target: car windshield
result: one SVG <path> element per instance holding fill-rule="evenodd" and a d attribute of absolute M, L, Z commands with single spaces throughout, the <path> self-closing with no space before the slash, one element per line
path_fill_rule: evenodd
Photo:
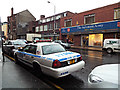
<path fill-rule="evenodd" d="M 14 41 L 13 44 L 16 45 L 26 44 L 24 41 L 20 40 L 16 41 Z"/>
<path fill-rule="evenodd" d="M 67 51 L 60 45 L 58 44 L 51 44 L 53 45 L 48 45 L 42 46 L 43 54 L 44 55 L 51 54 L 61 52 Z"/>

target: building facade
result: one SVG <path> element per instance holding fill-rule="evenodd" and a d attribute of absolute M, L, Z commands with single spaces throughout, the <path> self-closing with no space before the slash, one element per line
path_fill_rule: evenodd
<path fill-rule="evenodd" d="M 63 40 L 69 39 L 69 41 L 74 43 L 74 45 L 87 46 L 103 47 L 103 43 L 104 39 L 109 38 L 120 38 L 120 3 L 114 3 L 116 4 L 109 5 L 102 7 L 87 11 L 76 14 L 75 15 L 71 17 L 67 17 L 61 18 L 61 36 Z"/>
<path fill-rule="evenodd" d="M 41 38 L 48 39 L 52 39 L 52 40 L 56 39 L 60 39 L 60 30 L 61 26 L 60 28 L 61 24 L 60 19 L 64 17 L 69 17 L 74 15 L 74 13 L 67 11 L 66 12 L 60 13 L 49 17 L 45 17 L 45 15 L 41 15 L 40 18 L 40 20 L 36 21 L 35 32 L 36 33 L 41 35 Z"/>
<path fill-rule="evenodd" d="M 8 39 L 8 28 L 7 30 L 8 26 L 7 22 L 3 22 L 2 25 L 2 34 L 4 39 Z"/>
<path fill-rule="evenodd" d="M 26 34 L 29 30 L 29 25 L 28 27 L 29 24 L 28 23 L 36 20 L 36 18 L 27 10 L 25 10 L 21 12 L 14 14 L 13 13 L 13 8 L 11 8 L 11 16 L 8 16 L 8 29 L 9 37 L 8 35 L 9 39 L 26 39 Z"/>

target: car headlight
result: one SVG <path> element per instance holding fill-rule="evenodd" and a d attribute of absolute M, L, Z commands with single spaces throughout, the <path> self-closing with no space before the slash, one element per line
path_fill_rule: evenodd
<path fill-rule="evenodd" d="M 91 75 L 93 74 L 89 75 L 89 81 L 92 83 L 98 83 L 103 81 L 104 80 L 99 77 L 95 75 Z"/>

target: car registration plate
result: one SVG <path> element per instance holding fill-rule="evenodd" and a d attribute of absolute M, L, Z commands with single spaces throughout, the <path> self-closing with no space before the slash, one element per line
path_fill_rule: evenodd
<path fill-rule="evenodd" d="M 75 59 L 71 59 L 73 60 L 68 61 L 68 64 L 72 64 L 75 63 Z"/>

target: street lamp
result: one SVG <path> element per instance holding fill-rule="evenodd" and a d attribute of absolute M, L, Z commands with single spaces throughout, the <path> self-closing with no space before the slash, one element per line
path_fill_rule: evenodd
<path fill-rule="evenodd" d="M 53 40 L 55 40 L 55 33 L 56 35 L 55 30 L 55 18 L 56 6 L 52 3 L 49 1 L 47 1 L 47 3 L 51 3 L 54 7 L 54 24 L 53 33 L 54 31 L 53 35 L 54 33 Z"/>

